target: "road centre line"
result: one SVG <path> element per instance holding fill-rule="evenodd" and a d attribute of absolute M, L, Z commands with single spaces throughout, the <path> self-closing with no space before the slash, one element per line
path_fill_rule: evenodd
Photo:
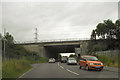
<path fill-rule="evenodd" d="M 65 68 L 63 66 L 59 66 L 63 69 Z"/>
<path fill-rule="evenodd" d="M 67 71 L 76 75 L 80 75 L 79 74 L 68 69 L 66 69 Z M 58 61 L 58 66 L 62 68 L 63 69 L 65 68 L 59 64 L 59 63 Z"/>
<path fill-rule="evenodd" d="M 58 61 L 58 65 L 59 67 L 59 63 Z"/>
<path fill-rule="evenodd" d="M 64 68 L 64 67 L 60 65 L 59 66 L 59 62 L 58 62 L 58 66 L 62 68 L 63 70 Z"/>
<path fill-rule="evenodd" d="M 67 71 L 72 73 L 76 75 L 80 75 L 79 74 L 72 71 L 68 69 L 66 69 Z"/>

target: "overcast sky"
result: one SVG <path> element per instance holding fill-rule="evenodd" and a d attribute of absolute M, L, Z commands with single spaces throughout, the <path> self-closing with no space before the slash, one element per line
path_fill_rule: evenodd
<path fill-rule="evenodd" d="M 57 39 L 76 38 L 90 38 L 90 33 L 91 35 L 92 30 L 96 28 L 96 25 L 104 20 L 110 19 L 114 21 L 113 22 L 117 19 L 118 19 L 118 3 L 116 2 L 30 2 L 9 2 L 6 2 L 2 3 L 2 24 L 6 29 L 6 30 L 14 36 L 15 40 L 20 41 L 33 41 L 34 39 L 35 28 L 38 28 L 38 39 L 40 40 Z"/>

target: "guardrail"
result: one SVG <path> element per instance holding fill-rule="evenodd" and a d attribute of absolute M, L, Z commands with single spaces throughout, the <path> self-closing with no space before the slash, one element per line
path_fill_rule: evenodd
<path fill-rule="evenodd" d="M 43 40 L 31 41 L 14 41 L 15 44 L 19 44 L 30 43 L 38 43 L 51 42 L 57 42 L 70 41 L 75 41 L 86 40 L 90 40 L 87 38 L 70 38 L 68 39 L 57 39 L 47 40 Z"/>

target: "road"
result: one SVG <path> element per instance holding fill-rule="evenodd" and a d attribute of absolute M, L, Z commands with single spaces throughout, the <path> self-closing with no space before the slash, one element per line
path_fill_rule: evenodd
<path fill-rule="evenodd" d="M 92 71 L 87 71 L 84 69 L 79 69 L 79 65 L 68 65 L 65 63 L 61 63 L 55 62 L 57 63 L 45 63 L 37 64 L 33 64 L 34 68 L 22 75 L 20 78 L 118 78 L 118 73 L 104 70 L 100 71 L 96 71 L 90 70 Z"/>

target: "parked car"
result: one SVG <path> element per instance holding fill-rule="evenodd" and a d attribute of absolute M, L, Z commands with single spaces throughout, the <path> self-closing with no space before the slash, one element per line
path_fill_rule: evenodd
<path fill-rule="evenodd" d="M 55 63 L 55 59 L 53 58 L 49 58 L 49 63 Z"/>
<path fill-rule="evenodd" d="M 62 57 L 61 59 L 61 63 L 66 63 L 67 61 L 67 57 Z"/>
<path fill-rule="evenodd" d="M 70 65 L 68 64 L 73 64 L 77 65 L 77 62 L 75 58 L 68 58 L 67 64 Z"/>
<path fill-rule="evenodd" d="M 85 67 L 86 70 L 95 69 L 99 70 L 100 72 L 103 68 L 103 63 L 96 58 L 95 56 L 85 55 L 86 56 L 81 56 L 82 60 L 79 61 L 80 66 L 80 70 L 82 67 Z"/>

